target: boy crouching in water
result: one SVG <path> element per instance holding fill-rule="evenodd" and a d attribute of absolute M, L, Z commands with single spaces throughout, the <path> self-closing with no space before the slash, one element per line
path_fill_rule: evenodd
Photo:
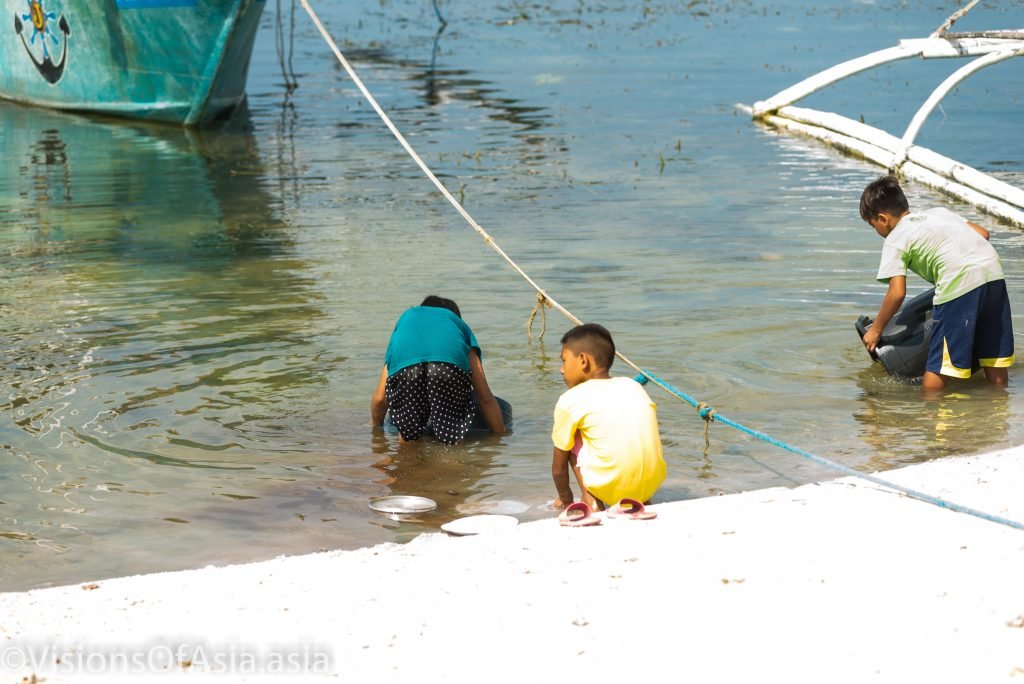
<path fill-rule="evenodd" d="M 552 474 L 558 497 L 554 504 L 558 509 L 574 502 L 570 487 L 569 470 L 570 464 L 580 482 L 582 501 L 593 507 L 605 508 L 627 498 L 646 503 L 665 479 L 667 468 L 663 459 L 655 406 L 640 383 L 625 377 L 611 377 L 608 372 L 614 360 L 615 346 L 609 331 L 598 324 L 588 323 L 569 330 L 561 339 L 561 373 L 569 389 L 560 396 L 554 411 Z"/>
<path fill-rule="evenodd" d="M 1014 362 L 1014 344 L 1010 308 L 1003 272 L 998 255 L 990 243 L 988 231 L 945 208 L 936 208 L 912 212 L 897 179 L 892 176 L 884 176 L 866 186 L 860 201 L 860 216 L 885 240 L 877 279 L 889 286 L 878 314 L 863 339 L 868 352 L 874 350 L 886 325 L 898 311 L 905 297 L 907 271 L 911 270 L 935 286 L 930 348 L 922 383 L 924 391 L 943 390 L 949 378 L 969 378 L 976 366 L 980 366 L 989 382 L 1004 387 L 1008 382 L 1008 368 Z"/>

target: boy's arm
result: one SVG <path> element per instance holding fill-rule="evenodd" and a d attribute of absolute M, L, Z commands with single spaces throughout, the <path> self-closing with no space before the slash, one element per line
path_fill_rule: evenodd
<path fill-rule="evenodd" d="M 906 295 L 906 276 L 894 276 L 889 280 L 888 289 L 878 314 L 864 336 L 863 341 L 865 346 L 869 352 L 874 351 L 882 332 L 887 324 L 898 311 Z"/>
<path fill-rule="evenodd" d="M 471 350 L 469 356 L 472 384 L 480 405 L 481 412 L 485 422 L 492 433 L 500 435 L 505 433 L 504 419 L 501 408 L 490 389 L 483 369 L 482 362 L 476 350 Z"/>
<path fill-rule="evenodd" d="M 991 237 L 989 231 L 979 225 L 972 222 L 968 220 L 967 225 L 980 235 L 987 240 Z"/>
<path fill-rule="evenodd" d="M 386 381 L 388 376 L 387 367 L 385 366 L 381 373 L 378 385 L 371 399 L 371 411 L 372 425 L 377 426 L 382 425 L 388 408 L 388 404 L 385 391 L 386 389 Z"/>
<path fill-rule="evenodd" d="M 552 463 L 552 477 L 555 485 L 558 498 L 554 503 L 555 508 L 560 508 L 573 503 L 573 494 L 570 487 L 569 470 L 569 461 L 571 452 L 554 447 Z"/>

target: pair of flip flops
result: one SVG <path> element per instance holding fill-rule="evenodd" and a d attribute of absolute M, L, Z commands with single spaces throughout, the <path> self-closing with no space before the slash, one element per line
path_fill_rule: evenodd
<path fill-rule="evenodd" d="M 559 516 L 560 525 L 574 527 L 592 526 L 601 524 L 601 518 L 596 515 L 589 505 L 583 502 L 576 502 L 567 506 Z M 638 520 L 648 520 L 656 517 L 658 513 L 647 511 L 642 503 L 634 499 L 624 498 L 617 504 L 611 507 L 605 512 L 608 517 L 614 518 Z"/>

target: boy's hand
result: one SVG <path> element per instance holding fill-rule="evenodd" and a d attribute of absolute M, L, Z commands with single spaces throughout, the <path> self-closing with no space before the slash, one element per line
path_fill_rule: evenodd
<path fill-rule="evenodd" d="M 568 473 L 571 453 L 554 446 L 553 452 L 552 465 L 552 476 L 558 498 L 554 501 L 554 508 L 559 509 L 573 502 L 573 495 L 569 483 L 569 477 Z"/>
<path fill-rule="evenodd" d="M 881 333 L 880 329 L 876 330 L 875 326 L 871 326 L 865 333 L 863 337 L 863 342 L 868 352 L 874 352 L 879 340 Z"/>
<path fill-rule="evenodd" d="M 881 336 L 886 326 L 899 310 L 906 295 L 906 276 L 900 275 L 889 278 L 888 289 L 878 314 L 864 336 L 862 341 L 869 352 L 874 352 Z"/>

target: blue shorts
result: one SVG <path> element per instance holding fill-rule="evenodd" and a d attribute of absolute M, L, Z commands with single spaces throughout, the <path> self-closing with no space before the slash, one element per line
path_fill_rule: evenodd
<path fill-rule="evenodd" d="M 926 370 L 946 376 L 968 379 L 977 367 L 1009 367 L 1014 362 L 1014 344 L 1009 303 L 1004 279 L 985 284 L 952 300 L 934 307 L 930 346 Z"/>

